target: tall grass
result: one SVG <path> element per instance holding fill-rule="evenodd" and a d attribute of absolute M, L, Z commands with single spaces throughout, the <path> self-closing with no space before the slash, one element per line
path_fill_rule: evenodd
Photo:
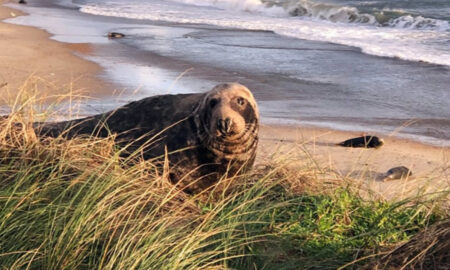
<path fill-rule="evenodd" d="M 62 138 L 36 138 L 31 126 L 34 117 L 20 110 L 0 122 L 0 266 L 4 269 L 335 269 L 341 267 L 356 268 L 373 263 L 399 244 L 403 244 L 423 229 L 440 220 L 446 219 L 448 213 L 441 208 L 440 200 L 449 198 L 446 192 L 427 198 L 413 198 L 399 202 L 364 199 L 346 183 L 327 185 L 319 181 L 319 177 L 304 177 L 315 173 L 309 168 L 288 169 L 282 164 L 256 169 L 250 174 L 222 180 L 213 188 L 200 194 L 189 196 L 168 181 L 166 175 L 170 168 L 158 169 L 157 165 L 139 158 L 139 153 L 128 159 L 121 158 L 121 149 L 114 144 L 114 134 L 107 138 L 81 138 L 70 140 Z"/>

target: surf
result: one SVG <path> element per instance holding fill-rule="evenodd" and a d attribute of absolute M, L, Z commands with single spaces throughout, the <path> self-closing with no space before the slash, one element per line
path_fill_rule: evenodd
<path fill-rule="evenodd" d="M 450 66 L 450 53 L 448 41 L 450 37 L 450 27 L 448 21 L 414 15 L 397 10 L 375 9 L 372 14 L 362 12 L 354 7 L 318 2 L 310 0 L 271 1 L 248 0 L 244 1 L 230 0 L 179 0 L 125 1 L 113 0 L 105 4 L 99 1 L 92 0 L 80 5 L 80 11 L 96 15 L 122 17 L 134 19 L 183 23 L 206 24 L 239 29 L 271 31 L 281 35 L 308 40 L 328 42 L 360 48 L 363 53 L 385 57 Z"/>

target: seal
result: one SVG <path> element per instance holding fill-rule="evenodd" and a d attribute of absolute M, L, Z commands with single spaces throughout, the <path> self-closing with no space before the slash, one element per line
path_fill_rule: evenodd
<path fill-rule="evenodd" d="M 117 32 L 110 32 L 107 34 L 108 38 L 113 39 L 117 38 L 121 38 L 125 37 L 125 34 Z"/>
<path fill-rule="evenodd" d="M 350 139 L 347 140 L 337 144 L 337 145 L 345 147 L 364 148 L 377 148 L 381 147 L 384 143 L 384 140 L 379 138 L 380 137 L 369 135 L 365 135 L 367 136 L 363 136 Z"/>
<path fill-rule="evenodd" d="M 400 179 L 408 177 L 412 175 L 412 173 L 410 169 L 404 166 L 398 166 L 400 167 L 396 167 L 389 169 L 385 175 L 384 181 Z"/>
<path fill-rule="evenodd" d="M 92 136 L 105 137 L 115 133 L 117 143 L 125 148 L 127 156 L 138 151 L 146 159 L 151 159 L 156 162 L 163 162 L 167 153 L 170 167 L 170 180 L 178 185 L 188 192 L 195 192 L 207 188 L 224 176 L 234 176 L 248 171 L 254 163 L 258 141 L 259 121 L 259 112 L 257 104 L 249 89 L 239 83 L 225 83 L 216 86 L 210 92 L 195 94 L 163 95 L 151 97 L 130 103 L 113 111 L 84 118 L 69 121 L 50 123 L 35 123 L 34 128 L 38 136 L 62 137 L 71 138 L 78 136 Z"/>

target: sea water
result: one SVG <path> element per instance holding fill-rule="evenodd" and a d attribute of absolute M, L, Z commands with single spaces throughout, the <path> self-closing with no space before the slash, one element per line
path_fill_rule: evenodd
<path fill-rule="evenodd" d="M 167 93 L 168 87 L 173 92 L 186 92 L 205 91 L 219 81 L 239 81 L 251 87 L 261 107 L 263 122 L 274 123 L 304 123 L 347 130 L 376 131 L 408 137 L 439 145 L 450 146 L 450 0 L 369 1 L 343 0 L 160 0 L 61 0 L 53 2 L 71 11 L 47 7 L 28 7 L 31 17 L 15 18 L 12 22 L 39 26 L 53 33 L 55 39 L 67 42 L 87 42 L 99 44 L 103 49 L 89 59 L 99 62 L 106 70 L 104 75 L 125 85 L 144 88 L 146 94 Z M 172 83 L 177 76 L 193 66 L 196 80 L 186 75 L 175 88 Z M 108 31 L 119 31 L 127 34 L 125 39 L 110 41 L 103 36 Z M 106 50 L 107 46 L 119 48 L 115 50 Z M 155 62 L 155 56 L 166 60 Z"/>
<path fill-rule="evenodd" d="M 410 0 L 383 1 L 373 0 L 365 1 L 355 0 L 351 1 L 327 0 L 205 0 L 134 0 L 129 1 L 121 0 L 98 1 L 94 0 L 74 0 L 81 7 L 80 11 L 98 15 L 188 23 L 207 24 L 245 29 L 273 31 L 278 34 L 296 38 L 318 41 L 323 41 L 358 47 L 365 53 L 379 56 L 396 57 L 401 59 L 426 62 L 450 66 L 450 0 Z"/>

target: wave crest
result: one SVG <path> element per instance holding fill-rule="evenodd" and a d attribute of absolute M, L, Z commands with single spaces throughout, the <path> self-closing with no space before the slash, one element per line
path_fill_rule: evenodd
<path fill-rule="evenodd" d="M 294 0 L 282 2 L 271 2 L 271 0 L 265 0 L 266 5 L 280 5 L 286 10 L 289 15 L 299 17 L 306 17 L 334 22 L 347 23 L 357 23 L 368 24 L 380 27 L 388 27 L 403 28 L 425 30 L 432 30 L 445 31 L 450 30 L 450 23 L 447 21 L 419 16 L 417 16 L 403 12 L 395 12 L 388 10 L 382 10 L 376 11 L 372 14 L 362 13 L 355 7 L 343 6 L 339 6 L 331 4 L 319 3 L 309 0 Z"/>
<path fill-rule="evenodd" d="M 392 19 L 386 24 L 392 27 L 403 28 L 415 29 L 426 30 L 435 30 L 446 31 L 450 30 L 450 23 L 446 21 L 428 18 L 420 16 L 404 15 L 397 18 Z"/>
<path fill-rule="evenodd" d="M 291 16 L 305 17 L 309 17 L 334 22 L 339 22 L 346 23 L 350 22 L 355 23 L 361 23 L 376 24 L 377 22 L 375 16 L 368 14 L 360 14 L 357 8 L 353 7 L 341 6 L 336 6 L 331 4 L 317 3 L 310 1 L 304 0 L 297 1 L 288 2 L 284 7 Z"/>
<path fill-rule="evenodd" d="M 447 21 L 419 16 L 400 11 L 384 10 L 375 10 L 372 14 L 362 13 L 355 7 L 345 6 L 341 6 L 329 3 L 320 3 L 309 0 L 212 0 L 170 0 L 172 1 L 190 5 L 215 7 L 228 10 L 237 10 L 251 12 L 259 12 L 271 15 L 287 15 L 297 17 L 303 17 L 322 20 L 337 23 L 354 23 L 367 24 L 379 27 L 387 27 L 426 30 L 446 31 L 450 31 L 450 23 Z"/>

